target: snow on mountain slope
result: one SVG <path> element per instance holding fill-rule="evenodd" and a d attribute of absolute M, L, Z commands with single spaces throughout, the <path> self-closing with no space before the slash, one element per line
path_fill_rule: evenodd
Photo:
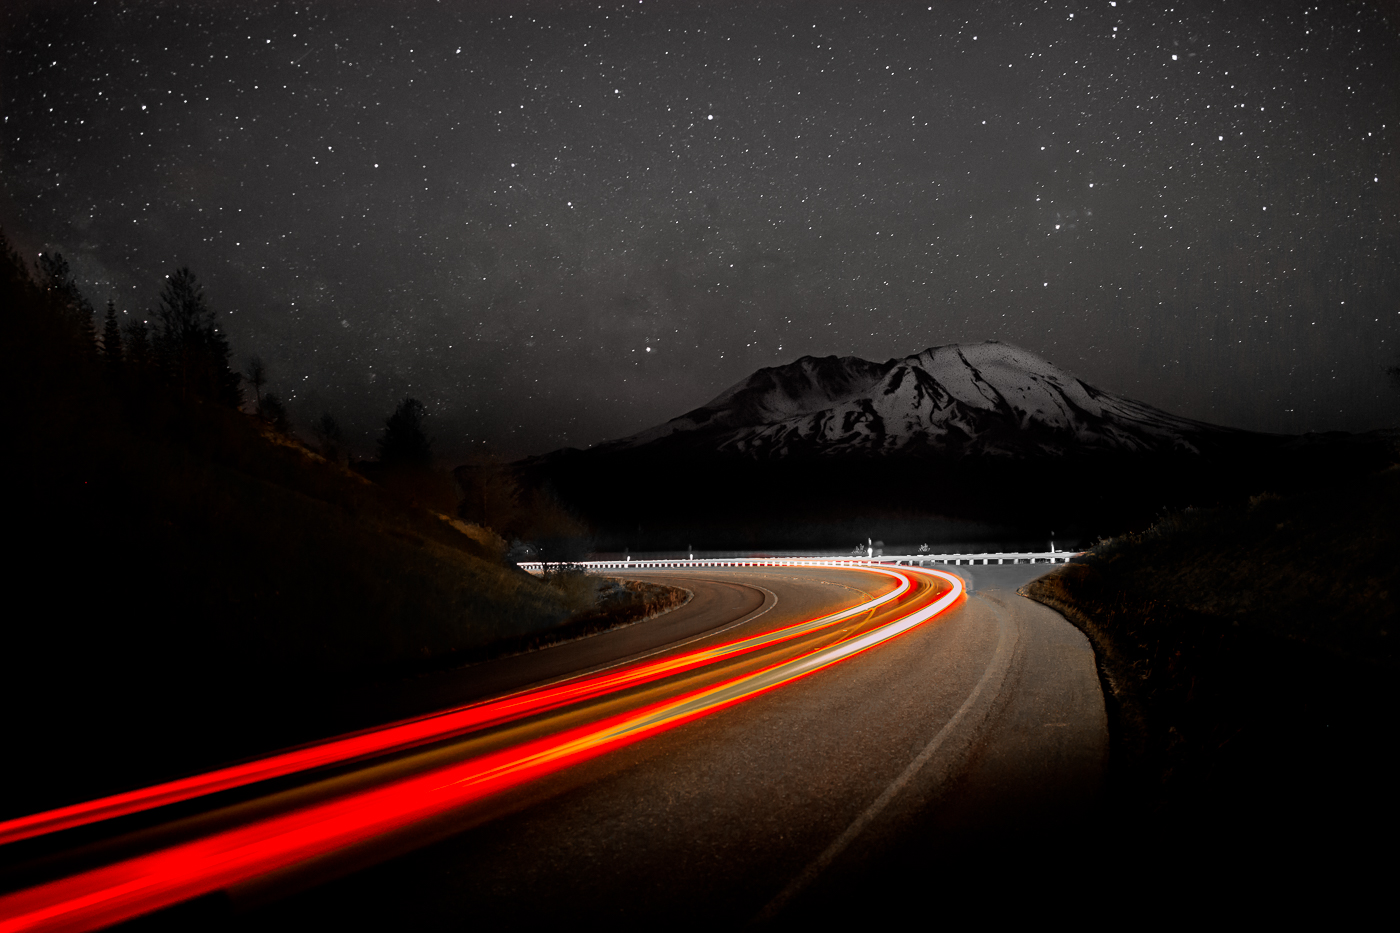
<path fill-rule="evenodd" d="M 1133 400 L 1100 391 L 1033 354 L 1010 345 L 991 343 L 934 347 L 908 357 L 879 364 L 852 357 L 803 358 L 785 366 L 762 369 L 698 409 L 665 424 L 602 447 L 618 450 L 661 444 L 740 453 L 764 460 L 800 454 L 880 454 L 900 451 L 1011 456 L 1094 451 L 1200 451 L 1200 443 L 1239 432 L 1178 417 Z"/>
<path fill-rule="evenodd" d="M 761 369 L 699 408 L 680 417 L 609 445 L 636 447 L 676 434 L 703 429 L 707 432 L 765 424 L 821 410 L 862 393 L 875 384 L 893 363 L 879 364 L 853 357 L 805 357 L 785 366 Z"/>

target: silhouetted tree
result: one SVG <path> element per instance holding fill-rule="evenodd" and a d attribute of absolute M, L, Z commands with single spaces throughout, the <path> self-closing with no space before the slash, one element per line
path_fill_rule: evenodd
<path fill-rule="evenodd" d="M 518 535 L 524 523 L 520 518 L 526 510 L 522 491 L 515 477 L 505 462 L 493 454 L 482 452 L 470 456 L 468 462 L 453 471 L 462 492 L 457 514 L 464 520 L 492 528 L 505 534 Z"/>
<path fill-rule="evenodd" d="M 14 311 L 18 311 L 23 294 L 33 286 L 24 262 L 17 250 L 13 248 L 4 232 L 0 228 L 0 293 L 6 298 L 5 307 Z"/>
<path fill-rule="evenodd" d="M 254 387 L 255 395 L 255 401 L 257 408 L 261 411 L 262 399 L 261 389 L 267 382 L 266 366 L 260 356 L 254 354 L 248 360 L 244 373 L 246 380 Z"/>
<path fill-rule="evenodd" d="M 107 304 L 102 335 L 102 351 L 107 369 L 113 379 L 119 379 L 122 370 L 123 356 L 122 333 L 114 304 L 110 299 Z"/>
<path fill-rule="evenodd" d="M 17 403 L 22 411 L 37 411 L 36 407 L 28 400 L 34 381 L 35 348 L 44 346 L 51 338 L 56 325 L 47 314 L 34 313 L 41 305 L 41 296 L 32 279 L 26 262 L 0 230 L 0 322 L 4 335 L 0 342 L 0 389 L 13 406 Z"/>
<path fill-rule="evenodd" d="M 75 346 L 89 353 L 94 351 L 96 337 L 91 304 L 78 288 L 67 262 L 60 253 L 42 253 L 37 261 L 38 284 L 51 314 L 73 341 Z"/>
<path fill-rule="evenodd" d="M 313 428 L 320 454 L 331 462 L 340 462 L 344 455 L 343 451 L 344 445 L 343 433 L 338 423 L 330 413 L 326 412 L 320 418 Z"/>
<path fill-rule="evenodd" d="M 257 408 L 257 413 L 260 418 L 271 424 L 278 430 L 284 433 L 290 433 L 290 424 L 285 406 L 278 396 L 271 392 L 261 396 Z"/>
<path fill-rule="evenodd" d="M 150 380 L 154 366 L 154 353 L 151 341 L 149 325 L 143 320 L 130 320 L 123 325 L 123 364 L 129 376 L 138 381 Z"/>
<path fill-rule="evenodd" d="M 230 349 L 226 338 L 217 328 L 213 311 L 207 306 L 200 285 L 188 267 L 182 267 L 167 278 L 158 309 L 160 327 L 156 340 L 156 348 L 161 366 L 176 392 L 183 400 L 198 396 L 233 408 L 241 404 L 240 376 L 229 368 Z"/>
<path fill-rule="evenodd" d="M 426 406 L 410 396 L 402 402 L 385 422 L 385 429 L 378 441 L 379 460 L 382 464 L 427 467 L 432 463 L 432 442 L 423 431 L 422 420 L 426 412 Z"/>

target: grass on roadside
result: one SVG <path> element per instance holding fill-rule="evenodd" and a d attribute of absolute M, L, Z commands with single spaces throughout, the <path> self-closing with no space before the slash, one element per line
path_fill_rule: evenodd
<path fill-rule="evenodd" d="M 418 671 L 450 668 L 548 647 L 644 621 L 685 605 L 694 596 L 689 590 L 651 582 L 624 580 L 588 575 L 578 570 L 550 574 L 545 580 L 546 584 L 560 592 L 565 602 L 574 611 L 567 619 L 550 629 L 503 638 L 476 648 L 457 651 L 402 669 Z"/>
<path fill-rule="evenodd" d="M 1210 837 L 1248 827 L 1257 839 L 1281 839 L 1279 851 L 1291 851 L 1295 840 L 1339 831 L 1357 807 L 1371 807 L 1371 818 L 1394 821 L 1394 808 L 1381 784 L 1396 707 L 1393 689 L 1400 666 L 1396 627 L 1400 612 L 1400 466 L 1346 485 L 1289 497 L 1261 494 L 1238 504 L 1167 515 L 1145 532 L 1104 541 L 1076 561 L 1026 586 L 1024 594 L 1060 611 L 1087 635 L 1096 653 L 1110 719 L 1112 804 L 1167 838 Z"/>

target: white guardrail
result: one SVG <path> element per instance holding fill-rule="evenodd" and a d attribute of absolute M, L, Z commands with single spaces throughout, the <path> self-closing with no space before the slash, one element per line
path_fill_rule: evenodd
<path fill-rule="evenodd" d="M 1063 564 L 1083 552 L 1049 551 L 1045 552 L 1005 552 L 974 554 L 937 555 L 923 554 L 870 557 L 744 557 L 688 559 L 632 559 L 577 562 L 573 565 L 589 570 L 610 570 L 670 568 L 805 566 L 852 566 L 895 565 L 918 566 L 941 565 L 947 566 L 1032 563 Z M 537 561 L 522 561 L 517 564 L 523 570 L 534 572 L 543 571 L 543 565 Z"/>

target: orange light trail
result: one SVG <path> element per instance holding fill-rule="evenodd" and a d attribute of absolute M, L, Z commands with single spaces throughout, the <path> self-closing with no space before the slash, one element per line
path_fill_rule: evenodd
<path fill-rule="evenodd" d="M 84 931 L 118 922 L 324 855 L 460 808 L 495 794 L 758 696 L 876 646 L 940 614 L 963 596 L 962 580 L 951 574 L 923 569 L 917 573 L 935 577 L 949 584 L 932 599 L 916 599 L 890 622 L 724 681 L 580 726 L 274 816 L 0 897 L 0 933 L 25 930 Z M 898 594 L 912 590 L 911 571 L 868 568 L 903 580 Z M 827 616 L 779 631 L 827 620 Z"/>

